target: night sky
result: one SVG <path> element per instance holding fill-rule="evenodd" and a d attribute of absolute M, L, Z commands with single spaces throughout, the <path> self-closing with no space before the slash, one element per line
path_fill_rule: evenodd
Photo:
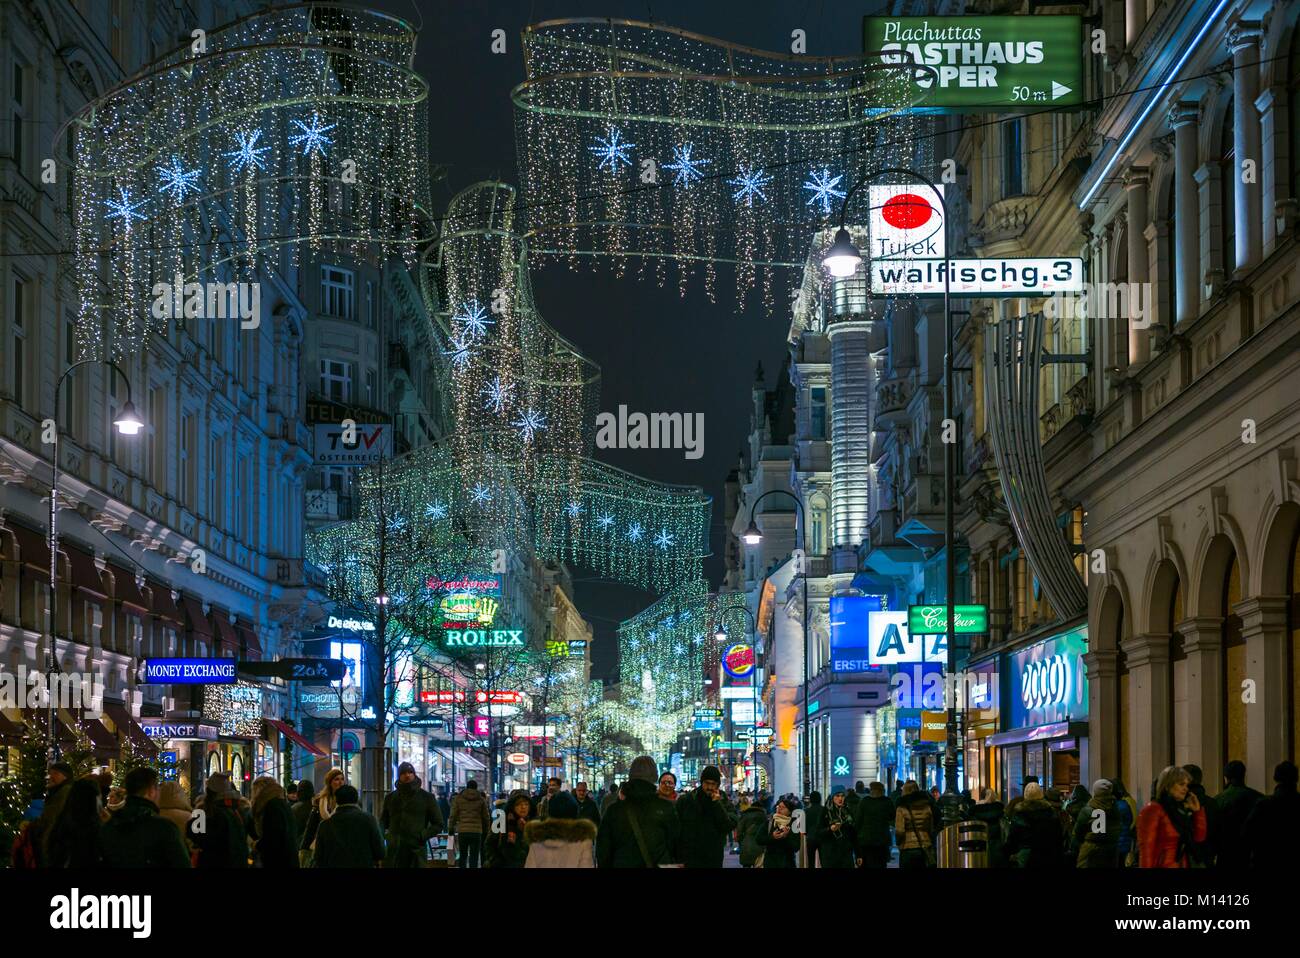
<path fill-rule="evenodd" d="M 716 305 L 708 302 L 700 276 L 681 299 L 672 267 L 665 287 L 630 276 L 618 281 L 607 267 L 577 272 L 555 262 L 533 268 L 535 297 L 544 319 L 602 368 L 601 412 L 626 404 L 630 411 L 705 413 L 704 455 L 688 461 L 681 450 L 598 450 L 598 459 L 653 480 L 701 486 L 714 500 L 712 552 L 704 568 L 715 587 L 722 574 L 722 487 L 735 463 L 748 429 L 750 392 L 757 364 L 762 361 L 769 389 L 774 385 L 786 352 L 789 312 L 767 313 L 751 294 L 748 309 L 737 313 L 733 276 L 725 266 L 718 269 Z M 788 52 L 794 28 L 805 29 L 810 55 L 840 55 L 861 52 L 861 18 L 883 5 L 820 0 L 729 2 L 690 0 L 643 2 L 467 2 L 415 3 L 411 0 L 370 0 L 369 5 L 411 21 L 419 30 L 416 69 L 430 81 L 430 163 L 449 166 L 445 182 L 434 185 L 434 207 L 440 211 L 453 194 L 479 180 L 498 178 L 517 185 L 512 90 L 524 77 L 518 37 L 526 24 L 564 17 L 614 17 L 654 21 L 760 49 Z M 655 596 L 621 584 L 589 578 L 578 568 L 577 605 L 595 627 L 594 676 L 610 678 L 616 666 L 615 631 L 618 621 L 642 610 Z M 795 277 L 777 273 L 773 298 L 780 308 Z M 490 53 L 491 33 L 497 27 L 506 30 L 507 54 Z"/>

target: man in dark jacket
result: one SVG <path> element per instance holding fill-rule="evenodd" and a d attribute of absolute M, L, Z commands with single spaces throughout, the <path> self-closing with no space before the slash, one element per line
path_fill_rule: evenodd
<path fill-rule="evenodd" d="M 737 826 L 738 815 L 720 789 L 721 773 L 715 766 L 707 766 L 701 771 L 699 787 L 691 793 L 680 796 L 675 804 L 680 828 L 680 857 L 686 868 L 722 868 L 727 835 Z"/>
<path fill-rule="evenodd" d="M 359 797 L 355 786 L 343 785 L 336 792 L 337 807 L 334 814 L 320 824 L 316 838 L 315 865 L 320 868 L 368 868 L 381 866 L 385 855 L 384 842 L 375 818 L 358 806 Z"/>
<path fill-rule="evenodd" d="M 252 824 L 247 834 L 256 841 L 257 859 L 262 868 L 299 868 L 299 842 L 291 808 L 279 783 L 272 776 L 261 776 L 255 781 L 253 789 L 254 799 L 251 811 Z"/>
<path fill-rule="evenodd" d="M 303 780 L 298 783 L 297 798 L 291 808 L 296 833 L 295 848 L 301 848 L 303 835 L 304 837 L 313 807 L 313 800 L 315 796 L 315 787 L 313 781 Z M 307 856 L 300 852 L 299 859 L 301 864 Z"/>
<path fill-rule="evenodd" d="M 1120 817 L 1115 812 L 1117 801 L 1113 794 L 1113 785 L 1108 779 L 1100 779 L 1094 782 L 1088 801 L 1077 811 L 1070 838 L 1070 857 L 1077 868 L 1119 868 L 1119 836 L 1121 829 Z"/>
<path fill-rule="evenodd" d="M 42 808 L 36 821 L 29 826 L 29 834 L 37 859 L 37 867 L 46 867 L 45 856 L 45 838 L 57 820 L 66 800 L 73 774 L 71 766 L 63 762 L 56 762 L 50 766 L 47 776 L 47 787 Z"/>
<path fill-rule="evenodd" d="M 574 791 L 574 797 L 578 807 L 577 817 L 588 820 L 599 827 L 601 812 L 596 800 L 589 794 L 586 782 L 580 781 L 575 784 Z"/>
<path fill-rule="evenodd" d="M 1244 825 L 1254 807 L 1263 796 L 1257 791 L 1245 785 L 1246 769 L 1244 763 L 1238 760 L 1229 761 L 1224 770 L 1225 789 L 1213 800 L 1216 828 L 1214 845 L 1217 856 L 1217 867 L 1230 870 L 1246 869 L 1249 865 L 1249 855 L 1244 840 Z"/>
<path fill-rule="evenodd" d="M 895 804 L 885 792 L 883 783 L 873 781 L 867 794 L 860 799 L 855 817 L 855 824 L 859 856 L 863 861 L 863 868 L 885 868 L 889 865 L 892 833 L 896 811 Z"/>
<path fill-rule="evenodd" d="M 160 816 L 158 805 L 160 789 L 158 771 L 142 765 L 127 773 L 124 784 L 127 795 L 124 805 L 102 826 L 101 838 L 106 868 L 190 868 L 190 859 L 178 830 L 174 824 Z"/>
<path fill-rule="evenodd" d="M 233 790 L 229 774 L 217 773 L 208 778 L 202 806 L 202 815 L 192 820 L 187 827 L 187 836 L 199 851 L 198 867 L 222 869 L 248 867 L 247 835 L 238 793 Z"/>
<path fill-rule="evenodd" d="M 825 809 L 820 792 L 812 791 L 809 795 L 805 810 L 805 823 L 806 839 L 809 867 L 816 867 L 817 857 L 817 839 L 825 813 Z"/>
<path fill-rule="evenodd" d="M 1013 811 L 1005 843 L 1008 859 L 1025 868 L 1059 868 L 1063 863 L 1063 838 L 1059 813 L 1044 797 L 1044 790 L 1037 782 L 1025 785 L 1023 799 Z"/>
<path fill-rule="evenodd" d="M 860 802 L 866 796 L 866 787 L 862 779 L 855 782 L 853 790 L 846 792 L 846 797 L 845 804 L 849 810 L 850 816 L 856 819 L 856 815 Z"/>
<path fill-rule="evenodd" d="M 602 800 L 600 811 L 602 818 L 613 804 L 620 800 L 619 787 L 616 783 L 611 783 L 609 787 L 608 792 Z"/>
<path fill-rule="evenodd" d="M 758 841 L 759 835 L 767 829 L 767 815 L 761 805 L 756 802 L 743 807 L 738 819 L 737 836 L 740 847 L 739 859 L 742 867 L 753 867 L 759 855 L 763 850 Z"/>
<path fill-rule="evenodd" d="M 442 832 L 444 821 L 436 800 L 428 791 L 424 790 L 412 764 L 404 761 L 399 767 L 397 788 L 386 796 L 382 808 L 380 820 L 388 846 L 387 867 L 416 868 L 421 866 L 424 860 L 426 844 L 429 838 Z"/>
<path fill-rule="evenodd" d="M 635 868 L 654 867 L 675 862 L 679 839 L 679 823 L 675 805 L 660 799 L 657 794 L 658 769 L 650 756 L 640 756 L 633 761 L 629 771 L 629 779 L 623 787 L 624 798 L 612 804 L 603 815 L 598 831 L 596 849 L 597 865 L 601 868 Z"/>
<path fill-rule="evenodd" d="M 992 868 L 1003 868 L 1007 866 L 1004 850 L 1004 835 L 1006 826 L 1004 806 L 989 787 L 980 787 L 978 800 L 971 809 L 970 818 L 985 825 L 987 846 L 987 867 Z"/>
<path fill-rule="evenodd" d="M 1182 766 L 1192 778 L 1189 791 L 1195 794 L 1200 805 L 1205 811 L 1207 834 L 1206 841 L 1192 844 L 1190 852 L 1193 864 L 1208 867 L 1214 863 L 1214 846 L 1217 839 L 1218 825 L 1215 814 L 1216 810 L 1214 801 L 1210 799 L 1203 783 L 1203 771 L 1199 766 L 1192 764 Z"/>
<path fill-rule="evenodd" d="M 1273 777 L 1276 786 L 1272 795 L 1259 799 L 1244 825 L 1244 841 L 1250 855 L 1250 866 L 1256 869 L 1289 869 L 1300 856 L 1300 795 L 1297 791 L 1298 774 L 1296 765 L 1288 760 L 1277 764 Z"/>

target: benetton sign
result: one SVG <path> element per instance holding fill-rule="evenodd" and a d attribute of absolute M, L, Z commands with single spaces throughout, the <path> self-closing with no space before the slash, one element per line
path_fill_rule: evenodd
<path fill-rule="evenodd" d="M 1084 48 L 1080 16 L 1038 14 L 1031 16 L 867 17 L 864 23 L 864 50 L 889 65 L 914 64 L 927 69 L 915 69 L 913 79 L 923 108 L 1006 111 L 1021 108 L 1082 106 Z"/>
<path fill-rule="evenodd" d="M 914 635 L 942 634 L 947 632 L 947 607 L 943 605 L 908 605 L 908 632 Z M 956 634 L 984 634 L 989 631 L 987 607 L 982 605 L 959 605 L 954 609 L 954 628 Z"/>

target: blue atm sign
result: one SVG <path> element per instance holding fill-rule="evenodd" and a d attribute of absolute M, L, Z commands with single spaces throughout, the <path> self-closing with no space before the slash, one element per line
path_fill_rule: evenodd
<path fill-rule="evenodd" d="M 235 684 L 237 660 L 229 658 L 158 658 L 146 660 L 144 670 L 144 682 L 150 684 Z"/>

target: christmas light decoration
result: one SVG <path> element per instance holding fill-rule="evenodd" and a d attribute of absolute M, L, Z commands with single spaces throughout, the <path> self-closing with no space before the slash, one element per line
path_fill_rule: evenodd
<path fill-rule="evenodd" d="M 733 193 L 733 199 L 743 202 L 747 206 L 752 207 L 755 198 L 766 201 L 768 196 L 762 189 L 772 181 L 772 177 L 768 175 L 761 169 L 752 169 L 741 163 L 739 175 L 727 182 L 740 188 Z"/>
<path fill-rule="evenodd" d="M 620 162 L 630 166 L 631 162 L 626 151 L 636 144 L 620 141 L 620 131 L 614 128 L 610 128 L 605 139 L 598 138 L 597 145 L 587 148 L 600 159 L 599 166 L 602 170 L 608 165 L 610 169 L 616 169 Z"/>
<path fill-rule="evenodd" d="M 822 169 L 811 174 L 809 179 L 802 184 L 804 189 L 812 191 L 805 205 L 819 204 L 824 214 L 829 215 L 832 208 L 832 198 L 845 198 L 845 191 L 836 188 L 843 178 L 843 174 L 832 177 L 827 169 Z"/>
<path fill-rule="evenodd" d="M 110 210 L 106 215 L 106 219 L 121 219 L 129 233 L 133 220 L 143 221 L 148 218 L 137 211 L 144 205 L 145 201 L 141 200 L 137 203 L 131 203 L 127 190 L 119 188 L 119 198 L 105 200 L 104 205 Z"/>
<path fill-rule="evenodd" d="M 171 198 L 176 202 L 181 203 L 189 192 L 199 193 L 198 179 L 200 175 L 200 170 L 186 170 L 182 169 L 179 158 L 172 156 L 169 166 L 158 167 L 157 172 L 160 178 L 159 192 L 172 194 Z"/>
<path fill-rule="evenodd" d="M 486 317 L 486 312 L 476 300 L 471 300 L 470 302 L 462 306 L 461 310 L 452 316 L 453 328 L 458 327 L 462 333 L 467 333 L 476 339 L 485 336 L 487 332 L 487 327 L 494 322 Z"/>
<path fill-rule="evenodd" d="M 256 146 L 261 136 L 261 130 L 254 130 L 250 133 L 240 132 L 235 133 L 237 149 L 224 154 L 230 161 L 230 165 L 232 173 L 238 173 L 245 169 L 251 171 L 255 169 L 266 169 L 262 154 L 270 152 L 270 146 Z"/>
<path fill-rule="evenodd" d="M 337 124 L 324 125 L 321 117 L 316 113 L 312 113 L 310 126 L 300 120 L 295 119 L 291 122 L 303 132 L 289 137 L 289 144 L 294 145 L 303 144 L 303 156 L 317 153 L 324 156 L 326 152 L 326 147 L 332 144 L 333 140 L 324 134 L 333 130 Z"/>
<path fill-rule="evenodd" d="M 693 180 L 699 180 L 703 178 L 702 167 L 709 164 L 711 160 L 692 158 L 693 144 L 687 143 L 674 149 L 674 162 L 664 164 L 665 169 L 674 170 L 674 182 L 681 184 L 689 185 Z"/>

